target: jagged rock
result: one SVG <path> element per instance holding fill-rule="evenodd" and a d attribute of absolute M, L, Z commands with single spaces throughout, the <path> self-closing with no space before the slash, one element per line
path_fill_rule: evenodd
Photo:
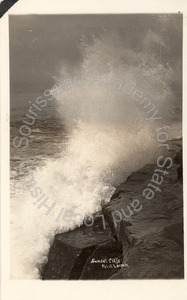
<path fill-rule="evenodd" d="M 178 223 L 167 226 L 157 233 L 150 234 L 143 239 L 139 244 L 135 244 L 129 256 L 126 261 L 129 267 L 125 269 L 122 269 L 117 273 L 110 278 L 113 279 L 118 279 L 122 278 L 135 279 L 171 279 L 184 278 L 183 253 L 183 223 Z"/>
<path fill-rule="evenodd" d="M 110 264 L 110 261 L 113 257 L 113 259 L 117 258 L 121 261 L 119 262 L 122 263 L 123 257 L 123 253 L 122 244 L 118 242 L 114 241 L 115 242 L 108 242 L 103 244 L 99 244 L 88 258 L 86 263 L 83 269 L 80 279 L 107 279 L 116 273 L 116 268 L 115 270 L 114 265 L 113 268 L 108 267 L 113 264 Z M 102 260 L 108 262 L 104 264 L 105 265 L 98 263 L 90 263 L 93 259 L 97 261 L 101 261 Z"/>
<path fill-rule="evenodd" d="M 131 174 L 124 183 L 119 186 L 114 193 L 109 203 L 102 203 L 102 214 L 104 215 L 106 224 L 106 230 L 103 230 L 103 226 L 101 220 L 97 219 L 92 227 L 82 226 L 68 232 L 56 235 L 48 256 L 48 262 L 41 272 L 42 279 L 109 279 L 165 278 L 183 278 L 184 274 L 183 245 L 183 204 L 182 181 L 182 162 L 181 139 L 170 141 L 170 145 L 169 156 L 174 160 L 168 176 L 164 178 L 164 182 L 161 187 L 161 192 L 157 193 L 153 199 L 148 200 L 144 197 L 142 192 L 150 181 L 157 164 L 148 164 L 138 171 Z M 123 216 L 122 220 L 119 221 L 115 228 L 111 212 L 125 210 L 133 199 L 138 199 L 142 206 L 142 210 L 135 212 L 128 218 Z M 108 263 L 111 258 L 118 258 L 121 264 L 121 267 Z M 102 264 L 92 262 L 93 258 L 98 261 L 106 259 L 105 269 Z"/>
<path fill-rule="evenodd" d="M 95 220 L 94 226 L 88 227 L 86 226 L 82 226 L 71 231 L 56 235 L 54 242 L 49 252 L 48 261 L 41 272 L 41 279 L 75 279 L 84 278 L 88 279 L 105 278 L 109 278 L 113 273 L 114 275 L 114 270 L 112 269 L 102 271 L 100 265 L 99 269 L 97 264 L 90 264 L 89 259 L 90 255 L 94 255 L 96 259 L 102 259 L 104 254 L 104 258 L 116 257 L 122 255 L 122 246 L 120 242 L 116 241 L 107 223 L 106 224 L 106 230 L 103 230 L 103 223 L 99 218 Z"/>

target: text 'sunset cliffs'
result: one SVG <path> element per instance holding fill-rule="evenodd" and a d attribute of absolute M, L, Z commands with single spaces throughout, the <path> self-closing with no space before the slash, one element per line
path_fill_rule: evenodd
<path fill-rule="evenodd" d="M 117 188 L 108 204 L 103 205 L 102 213 L 105 217 L 106 225 L 105 231 L 101 219 L 96 219 L 94 225 L 90 227 L 82 226 L 71 231 L 56 235 L 48 255 L 48 261 L 45 266 L 42 266 L 40 271 L 42 279 L 121 279 L 184 278 L 183 259 L 183 205 L 182 182 L 182 142 L 179 138 L 178 140 L 172 140 L 169 155 L 173 160 L 173 164 L 169 175 L 162 185 L 162 192 L 157 194 L 153 199 L 147 200 L 142 194 L 142 190 L 147 186 L 154 171 L 155 165 L 147 165 L 138 171 L 133 173 L 128 179 Z M 123 218 L 115 228 L 112 218 L 112 212 L 121 210 L 137 196 L 143 207 L 141 211 L 134 214 L 128 219 Z"/>

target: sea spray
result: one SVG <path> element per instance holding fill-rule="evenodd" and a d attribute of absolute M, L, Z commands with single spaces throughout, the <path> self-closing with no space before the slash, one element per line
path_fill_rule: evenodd
<path fill-rule="evenodd" d="M 157 57 L 153 57 L 148 53 L 142 53 L 138 57 L 134 51 L 121 45 L 116 34 L 110 33 L 94 39 L 91 45 L 87 44 L 83 51 L 83 61 L 73 71 L 65 65 L 60 66 L 58 76 L 59 80 L 76 76 L 85 78 L 84 86 L 72 89 L 56 96 L 58 103 L 58 109 L 65 120 L 70 132 L 67 145 L 58 159 L 46 158 L 44 166 L 40 166 L 34 172 L 34 178 L 50 200 L 56 205 L 47 217 L 45 213 L 45 207 L 38 208 L 33 204 L 34 200 L 28 191 L 17 190 L 11 205 L 12 230 L 11 234 L 12 252 L 11 258 L 12 272 L 12 278 L 39 278 L 39 268 L 46 260 L 47 254 L 55 234 L 72 229 L 76 226 L 80 226 L 80 222 L 56 222 L 56 218 L 62 207 L 69 209 L 84 216 L 99 210 L 102 199 L 108 202 L 116 186 L 126 180 L 127 176 L 144 165 L 153 162 L 158 156 L 160 149 L 156 148 L 155 124 L 145 120 L 146 112 L 126 95 L 120 91 L 96 83 L 89 85 L 90 80 L 94 70 L 98 70 L 102 77 L 107 74 L 114 78 L 118 78 L 130 82 L 136 82 L 146 95 L 150 97 L 161 112 L 166 116 L 168 104 L 170 104 L 170 111 L 174 110 L 174 102 L 170 87 L 170 82 L 173 77 L 173 71 L 170 66 L 164 66 L 159 62 Z M 150 33 L 145 38 L 145 45 L 149 44 Z"/>

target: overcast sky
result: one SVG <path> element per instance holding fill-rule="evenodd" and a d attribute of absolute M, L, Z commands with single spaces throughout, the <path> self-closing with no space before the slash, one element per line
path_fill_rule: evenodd
<path fill-rule="evenodd" d="M 166 15 L 144 15 L 140 14 L 138 15 L 38 15 L 10 16 L 10 57 L 11 79 L 11 92 L 20 91 L 23 87 L 31 91 L 34 89 L 40 92 L 50 87 L 55 83 L 53 78 L 57 73 L 58 68 L 62 60 L 66 61 L 72 67 L 81 62 L 82 56 L 78 43 L 81 39 L 81 35 L 85 35 L 91 41 L 91 35 L 99 36 L 104 31 L 115 30 L 126 46 L 131 47 L 135 51 L 141 51 L 143 46 L 142 41 L 146 33 L 149 28 L 161 36 L 167 45 L 168 49 L 167 53 L 162 53 L 162 49 L 151 49 L 150 51 L 155 51 L 160 52 L 161 59 L 163 63 L 168 63 L 173 67 L 181 64 L 182 20 L 182 15 L 178 14 L 168 16 Z M 180 77 L 180 67 L 178 72 Z"/>

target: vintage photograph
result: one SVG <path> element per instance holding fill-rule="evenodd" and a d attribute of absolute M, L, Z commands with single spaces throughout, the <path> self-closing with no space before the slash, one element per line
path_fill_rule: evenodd
<path fill-rule="evenodd" d="M 183 17 L 181 12 L 168 14 L 71 14 L 42 15 L 38 14 L 9 15 L 10 102 L 10 265 L 11 280 L 22 279 L 51 280 L 184 279 L 183 210 L 182 114 L 182 60 L 183 38 Z"/>

